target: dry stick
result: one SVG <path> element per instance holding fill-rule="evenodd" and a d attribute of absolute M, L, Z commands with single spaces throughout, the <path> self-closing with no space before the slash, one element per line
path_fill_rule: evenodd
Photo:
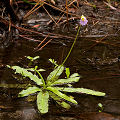
<path fill-rule="evenodd" d="M 24 17 L 24 20 L 27 17 L 45 4 L 49 5 L 49 6 L 53 7 L 53 8 L 65 13 L 67 13 L 67 16 L 68 16 L 68 14 L 70 14 L 75 16 L 78 16 L 76 14 L 72 14 L 65 11 L 64 11 L 65 9 L 62 10 L 61 9 L 57 8 L 54 6 L 42 1 L 38 1 L 37 4 L 33 7 L 33 9 L 30 10 Z M 35 9 L 34 8 L 41 2 L 41 3 L 44 3 L 42 5 Z M 76 1 L 76 0 L 73 1 L 71 3 L 67 5 L 67 7 L 72 5 L 74 1 Z M 52 19 L 57 25 L 58 22 L 56 23 L 55 20 Z M 33 9 L 34 9 L 34 10 Z M 50 15 L 50 14 L 49 14 Z M 52 18 L 52 17 L 51 17 Z M 67 17 L 68 18 L 68 17 Z"/>
<path fill-rule="evenodd" d="M 24 19 L 31 15 L 33 13 L 41 7 L 43 6 L 43 4 L 41 5 L 35 9 L 29 14 L 24 17 Z"/>
<path fill-rule="evenodd" d="M 65 13 L 63 13 L 63 14 L 59 19 L 57 22 L 57 24 L 60 22 Z M 76 0 L 74 0 L 69 4 L 68 3 L 67 7 L 71 6 Z M 65 9 L 66 8 L 62 9 L 65 10 Z"/>
<path fill-rule="evenodd" d="M 42 43 L 48 38 L 49 34 L 42 40 L 42 41 L 35 49 L 35 50 L 39 48 Z"/>
<path fill-rule="evenodd" d="M 64 13 L 68 13 L 66 11 L 62 10 L 61 9 L 54 6 L 45 2 L 43 3 L 49 6 L 54 8 L 55 9 L 60 11 Z M 75 16 L 79 17 L 79 15 L 73 14 L 68 12 L 69 15 Z"/>
<path fill-rule="evenodd" d="M 40 0 L 41 1 L 38 1 L 34 7 L 23 17 L 24 19 L 30 15 L 38 9 L 44 5 L 44 3 L 44 2 Z M 42 5 L 35 9 L 34 9 L 39 3 L 43 3 Z M 49 5 L 50 5 L 50 4 L 49 3 Z M 52 7 L 52 6 L 51 5 L 51 7 Z"/>
<path fill-rule="evenodd" d="M 77 0 L 77 6 L 79 9 L 79 2 L 81 1 Z"/>
<path fill-rule="evenodd" d="M 46 36 L 45 33 L 42 33 L 28 29 L 20 27 L 18 27 L 12 24 L 12 26 L 21 31 L 25 31 L 34 33 L 39 35 Z M 63 35 L 53 33 L 49 33 L 49 35 L 53 35 L 49 37 L 54 38 L 62 38 L 73 39 L 75 38 Z M 7 22 L 7 24 L 8 24 L 8 23 Z"/>
<path fill-rule="evenodd" d="M 38 4 L 39 3 L 35 4 L 35 6 L 29 11 L 28 12 L 23 18 L 25 19 L 28 15 L 29 16 Z"/>
<path fill-rule="evenodd" d="M 67 0 L 66 1 L 66 9 L 67 21 L 67 25 L 69 25 L 68 22 L 68 8 L 67 4 L 68 4 Z"/>
<path fill-rule="evenodd" d="M 55 26 L 58 25 L 58 24 L 61 20 L 65 13 L 58 19 L 57 23 L 55 20 Z M 61 11 L 60 15 L 62 13 Z"/>
<path fill-rule="evenodd" d="M 23 17 L 24 20 L 26 17 L 27 16 L 29 16 L 29 13 L 30 15 L 33 10 L 34 9 L 36 9 L 34 8 L 38 5 L 37 4 L 33 7 L 31 7 L 33 8 L 29 10 Z"/>
<path fill-rule="evenodd" d="M 63 15 L 58 19 L 57 24 L 59 23 L 65 14 L 64 12 Z M 60 15 L 62 13 L 61 11 Z"/>
<path fill-rule="evenodd" d="M 77 6 L 76 7 L 73 3 L 72 5 L 73 7 L 77 9 L 78 9 Z"/>
<path fill-rule="evenodd" d="M 33 7 L 33 9 L 30 10 L 23 18 L 25 19 L 27 17 L 33 13 L 34 12 L 38 9 L 43 6 L 43 5 L 46 4 L 54 8 L 53 8 L 65 13 L 66 13 L 66 11 L 64 11 L 65 9 L 62 10 L 54 6 L 49 4 L 43 1 L 41 1 L 41 3 L 44 3 L 40 6 L 38 8 L 35 9 L 34 8 L 36 7 L 37 5 Z M 72 13 L 67 13 L 67 14 L 74 15 L 74 16 L 79 16 L 75 14 L 72 14 Z M 73 3 L 75 0 L 69 4 L 68 6 L 71 6 L 72 3 Z M 39 2 L 38 3 L 39 4 Z M 34 9 L 34 10 L 33 10 Z M 33 11 L 32 10 L 33 10 Z M 54 22 L 55 22 L 55 21 Z"/>
<path fill-rule="evenodd" d="M 116 10 L 118 10 L 109 3 L 103 1 L 103 3 L 110 7 L 111 9 Z"/>
<path fill-rule="evenodd" d="M 72 20 L 76 19 L 80 19 L 80 17 L 72 17 L 68 19 L 68 21 Z M 64 21 L 60 23 L 60 25 L 65 24 L 63 23 L 67 22 L 67 20 L 64 20 Z"/>
<path fill-rule="evenodd" d="M 58 19 L 57 24 L 60 22 L 63 17 L 65 13 L 59 18 L 59 21 Z"/>
<path fill-rule="evenodd" d="M 70 4 L 67 5 L 70 6 L 77 0 L 73 0 Z"/>
<path fill-rule="evenodd" d="M 60 22 L 65 13 L 59 18 L 59 21 L 58 19 L 57 24 Z M 81 17 L 71 17 L 73 18 L 69 18 L 68 21 L 72 19 L 77 19 Z M 66 6 L 68 7 L 72 5 L 74 1 L 77 1 L 75 0 L 73 1 L 69 4 Z M 66 21 L 65 19 L 61 24 L 65 23 Z M 64 10 L 64 9 L 63 8 L 63 10 Z"/>
<path fill-rule="evenodd" d="M 47 44 L 53 40 L 54 39 L 51 39 L 39 49 L 37 51 L 41 50 L 41 49 L 47 45 Z"/>
<path fill-rule="evenodd" d="M 9 27 L 8 30 L 10 32 L 11 31 L 11 24 L 12 24 L 12 22 L 11 19 L 9 19 Z M 9 17 L 10 18 L 10 17 Z"/>
<path fill-rule="evenodd" d="M 27 14 L 23 17 L 24 19 L 31 15 L 34 12 L 44 5 L 44 2 L 41 2 L 41 5 L 39 7 L 35 8 L 37 5 L 40 4 L 40 2 L 37 3 Z M 35 9 L 34 8 L 35 8 Z M 34 9 L 34 10 L 33 10 Z"/>
<path fill-rule="evenodd" d="M 13 26 L 19 30 L 23 31 L 23 30 L 28 32 L 31 32 L 39 35 L 46 36 L 44 33 L 40 33 L 41 32 L 33 31 L 33 30 L 25 29 L 25 28 L 21 28 L 21 27 Z M 49 35 L 52 35 L 52 36 L 50 36 L 51 38 L 67 38 L 67 39 L 74 39 L 73 37 L 65 36 L 64 35 L 60 35 L 60 34 L 53 34 L 53 33 L 49 33 Z M 54 35 L 54 36 L 53 36 Z"/>
<path fill-rule="evenodd" d="M 63 14 L 57 22 L 57 24 L 55 21 L 46 9 L 45 10 L 51 18 L 55 23 L 57 25 L 64 15 L 66 13 Z M 46 4 L 52 7 L 57 9 L 58 10 L 55 6 L 51 6 L 50 4 Z M 68 5 L 69 6 L 70 6 L 72 2 Z M 76 0 L 72 1 L 74 2 Z M 43 7 L 45 8 L 44 5 Z M 64 8 L 63 10 L 65 10 Z M 45 3 L 44 2 L 44 4 L 45 4 Z M 68 14 L 68 13 L 67 12 L 67 14 Z"/>
<path fill-rule="evenodd" d="M 55 23 L 57 25 L 56 21 L 54 19 L 49 13 L 43 5 L 44 10 L 46 11 L 49 16 Z"/>
<path fill-rule="evenodd" d="M 40 40 L 36 40 L 32 38 L 27 37 L 23 35 L 18 35 L 21 37 L 25 39 L 30 40 L 37 42 L 40 42 Z"/>

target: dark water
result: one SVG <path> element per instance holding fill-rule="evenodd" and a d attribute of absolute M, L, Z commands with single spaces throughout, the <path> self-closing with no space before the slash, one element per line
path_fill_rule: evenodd
<path fill-rule="evenodd" d="M 102 103 L 104 108 L 104 112 L 115 114 L 120 114 L 120 67 L 119 58 L 120 54 L 119 45 L 119 38 L 113 37 L 107 37 L 102 41 L 103 43 L 96 44 L 95 40 L 99 40 L 103 38 L 78 38 L 77 42 L 72 52 L 65 65 L 71 69 L 71 73 L 78 72 L 82 77 L 78 83 L 73 86 L 77 87 L 81 87 L 88 88 L 99 91 L 104 92 L 107 94 L 105 97 L 97 97 L 88 95 L 72 94 L 79 103 L 77 106 L 72 105 L 71 110 L 65 110 L 56 105 L 53 101 L 50 103 L 49 110 L 48 114 L 41 116 L 37 110 L 36 103 L 28 101 L 27 98 L 17 98 L 17 94 L 22 90 L 17 88 L 12 89 L 6 88 L 0 88 L 0 120 L 57 120 L 77 120 L 76 115 L 82 112 L 98 112 L 99 108 L 98 107 L 98 103 Z M 40 51 L 36 52 L 33 51 L 38 44 L 37 42 L 29 41 L 22 39 L 18 39 L 14 44 L 12 43 L 7 47 L 2 47 L 1 45 L 0 52 L 0 83 L 11 84 L 15 84 L 24 83 L 22 80 L 22 82 L 13 78 L 10 70 L 8 70 L 4 65 L 18 65 L 23 66 L 28 64 L 28 62 L 24 56 L 40 56 L 40 58 L 37 62 L 41 68 L 48 70 L 48 73 L 43 74 L 46 76 L 52 69 L 52 65 L 48 61 L 49 57 L 55 59 L 59 64 L 63 61 L 69 50 L 73 40 L 69 40 L 69 42 L 64 40 L 66 47 L 62 44 L 54 43 L 54 40 Z M 61 39 L 56 41 L 62 41 Z"/>

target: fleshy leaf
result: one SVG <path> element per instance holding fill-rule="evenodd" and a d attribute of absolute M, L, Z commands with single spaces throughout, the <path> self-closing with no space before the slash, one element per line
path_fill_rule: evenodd
<path fill-rule="evenodd" d="M 37 87 L 30 87 L 25 90 L 23 90 L 19 93 L 18 97 L 24 97 L 37 92 L 40 91 L 41 91 L 41 89 Z"/>
<path fill-rule="evenodd" d="M 60 66 L 62 65 L 59 66 L 49 74 L 48 78 L 47 76 L 47 81 L 52 82 L 56 81 L 63 72 L 64 70 L 64 66 Z"/>
<path fill-rule="evenodd" d="M 43 84 L 41 79 L 39 79 L 35 74 L 34 76 L 31 72 L 30 76 L 27 76 L 32 80 L 38 85 L 42 85 Z"/>
<path fill-rule="evenodd" d="M 18 73 L 22 75 L 23 76 L 31 78 L 29 79 L 32 80 L 38 85 L 42 85 L 43 84 L 41 79 L 40 79 L 35 75 L 34 75 L 30 72 L 27 71 L 27 69 L 19 67 L 20 66 L 13 66 L 11 67 L 14 71 L 15 69 L 15 73 Z"/>
<path fill-rule="evenodd" d="M 82 88 L 72 88 L 58 87 L 53 87 L 56 89 L 60 91 L 69 92 L 83 93 L 97 96 L 104 96 L 107 95 L 103 92 L 96 91 L 88 89 Z"/>
<path fill-rule="evenodd" d="M 57 85 L 66 84 L 70 83 L 77 82 L 79 81 L 80 77 L 71 77 L 73 78 L 63 79 L 59 79 L 50 85 Z"/>
<path fill-rule="evenodd" d="M 42 113 L 47 113 L 48 111 L 48 102 L 49 98 L 49 94 L 46 90 L 46 92 L 42 92 L 38 93 L 37 98 L 37 102 L 38 110 Z"/>
<path fill-rule="evenodd" d="M 66 100 L 75 104 L 77 104 L 77 101 L 76 101 L 72 98 L 62 93 L 53 87 L 48 87 L 45 89 L 49 90 L 60 97 Z"/>
<path fill-rule="evenodd" d="M 60 105 L 64 108 L 69 109 L 71 106 L 60 98 L 60 97 L 51 92 L 49 92 L 50 96 Z"/>

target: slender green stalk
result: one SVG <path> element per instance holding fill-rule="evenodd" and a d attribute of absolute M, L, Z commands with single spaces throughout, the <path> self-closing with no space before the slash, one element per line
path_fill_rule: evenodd
<path fill-rule="evenodd" d="M 44 79 L 38 70 L 35 70 L 38 74 L 42 80 L 43 86 L 44 87 L 45 87 L 45 83 Z"/>
<path fill-rule="evenodd" d="M 80 26 L 79 26 L 75 39 L 69 51 L 69 52 L 66 57 L 62 64 L 63 66 L 64 64 L 70 55 L 71 52 L 76 42 L 77 38 L 79 34 L 80 28 Z"/>
<path fill-rule="evenodd" d="M 80 25 L 78 28 L 78 29 L 75 39 L 70 49 L 68 54 L 67 55 L 65 59 L 61 65 L 61 66 L 56 73 L 56 74 L 52 77 L 53 79 L 61 68 L 63 64 L 64 66 L 64 64 L 70 55 L 73 48 L 76 42 L 77 38 L 79 34 L 80 29 Z"/>

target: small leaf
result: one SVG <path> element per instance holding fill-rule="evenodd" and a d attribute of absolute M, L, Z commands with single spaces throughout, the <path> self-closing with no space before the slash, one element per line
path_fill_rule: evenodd
<path fill-rule="evenodd" d="M 32 56 L 27 56 L 26 58 L 32 61 L 33 61 L 39 58 L 39 56 L 31 57 Z"/>
<path fill-rule="evenodd" d="M 37 92 L 40 91 L 41 91 L 41 89 L 37 87 L 30 87 L 25 90 L 23 90 L 19 93 L 18 97 L 24 97 Z"/>
<path fill-rule="evenodd" d="M 39 72 L 46 71 L 45 69 L 38 69 Z"/>
<path fill-rule="evenodd" d="M 33 72 L 36 70 L 33 68 L 29 68 L 25 70 L 27 70 Z M 43 71 L 47 71 L 44 69 L 39 69 L 38 71 L 42 72 Z"/>
<path fill-rule="evenodd" d="M 26 70 L 34 72 L 35 71 L 34 68 L 29 68 Z"/>
<path fill-rule="evenodd" d="M 66 75 L 68 79 L 70 75 L 70 69 L 68 68 L 66 68 Z"/>
<path fill-rule="evenodd" d="M 100 102 L 98 105 L 101 109 L 103 106 Z"/>
<path fill-rule="evenodd" d="M 62 101 L 58 102 L 60 101 L 55 101 L 64 108 L 69 109 L 72 107 L 67 103 L 63 101 L 61 102 Z"/>
<path fill-rule="evenodd" d="M 10 65 L 6 65 L 6 67 L 11 68 L 11 66 Z"/>
<path fill-rule="evenodd" d="M 50 58 L 49 61 L 53 64 L 54 64 L 56 68 L 58 65 L 56 60 L 55 62 L 55 60 Z"/>
<path fill-rule="evenodd" d="M 74 78 L 63 79 L 59 79 L 50 85 L 57 85 L 66 84 L 70 83 L 77 82 L 79 81 L 80 77 L 72 77 Z"/>
<path fill-rule="evenodd" d="M 69 109 L 71 106 L 67 103 L 63 101 L 60 97 L 51 92 L 49 92 L 50 96 L 60 105 L 64 108 Z"/>
<path fill-rule="evenodd" d="M 31 57 L 32 56 L 27 56 L 26 58 L 32 61 L 33 61 L 39 58 L 39 56 Z"/>
<path fill-rule="evenodd" d="M 32 60 L 33 58 L 34 57 L 26 56 L 27 59 Z"/>
<path fill-rule="evenodd" d="M 76 77 L 80 77 L 81 76 L 77 73 L 75 73 L 70 76 L 72 78 Z"/>
<path fill-rule="evenodd" d="M 97 96 L 105 96 L 105 93 L 103 92 L 96 91 L 88 89 L 82 88 L 72 88 L 58 87 L 53 87 L 56 89 L 60 91 L 69 92 L 83 93 Z"/>
<path fill-rule="evenodd" d="M 36 67 L 33 69 L 37 70 L 38 66 L 34 66 Z"/>
<path fill-rule="evenodd" d="M 62 93 L 53 87 L 48 87 L 45 89 L 49 90 L 60 97 L 66 100 L 75 104 L 77 104 L 77 100 L 76 102 L 73 98 L 69 97 L 66 95 Z"/>
<path fill-rule="evenodd" d="M 39 58 L 39 56 L 35 56 L 34 58 L 33 56 L 33 60 L 35 60 Z"/>
<path fill-rule="evenodd" d="M 38 110 L 42 113 L 47 113 L 48 111 L 48 102 L 49 98 L 49 94 L 46 90 L 46 92 L 40 92 L 37 96 L 37 102 Z"/>
<path fill-rule="evenodd" d="M 47 78 L 47 81 L 53 82 L 56 81 L 63 72 L 64 70 L 64 66 L 60 66 L 62 65 L 59 66 L 54 70 L 51 72 Z"/>
<path fill-rule="evenodd" d="M 67 84 L 68 87 L 72 87 L 72 84 Z"/>

